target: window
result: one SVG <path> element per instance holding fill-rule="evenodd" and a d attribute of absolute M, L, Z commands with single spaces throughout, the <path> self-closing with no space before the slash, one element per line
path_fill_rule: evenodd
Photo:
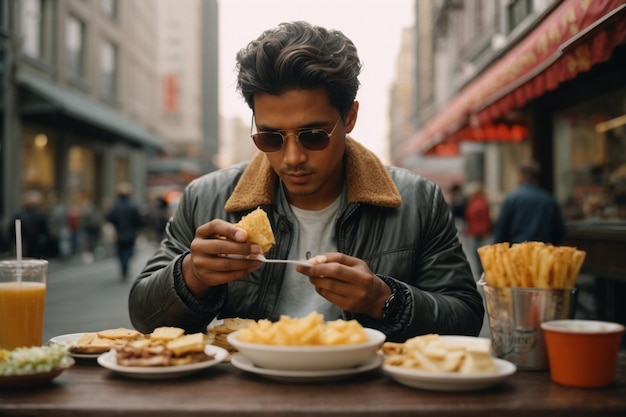
<path fill-rule="evenodd" d="M 69 148 L 67 165 L 68 183 L 68 193 L 74 200 L 89 200 L 94 201 L 97 194 L 98 186 L 98 173 L 100 164 L 96 153 L 93 148 L 86 146 L 74 145 Z"/>
<path fill-rule="evenodd" d="M 558 161 L 559 198 L 565 203 L 565 210 L 568 218 L 572 220 L 614 221 L 626 222 L 626 99 L 626 88 L 612 92 L 571 107 L 559 113 L 556 118 L 556 132 L 555 149 Z"/>
<path fill-rule="evenodd" d="M 24 55 L 37 60 L 45 64 L 53 64 L 55 50 L 56 32 L 53 9 L 54 5 L 53 0 L 23 0 L 20 2 L 16 2 L 19 12 L 21 36 L 20 43 L 21 51 Z"/>
<path fill-rule="evenodd" d="M 101 50 L 101 60 L 102 82 L 102 89 L 101 91 L 104 97 L 111 99 L 117 98 L 118 69 L 117 71 L 118 63 L 117 48 L 110 42 L 105 41 L 102 45 Z"/>
<path fill-rule="evenodd" d="M 22 136 L 22 140 L 24 145 L 23 152 L 24 150 L 22 165 L 23 168 L 21 181 L 23 189 L 39 189 L 45 194 L 51 190 L 54 185 L 56 168 L 55 151 L 56 140 L 54 132 L 33 125 L 25 128 Z"/>
<path fill-rule="evenodd" d="M 531 14 L 532 10 L 532 0 L 511 0 L 507 6 L 507 11 L 508 27 L 509 33 L 513 31 L 525 18 Z"/>
<path fill-rule="evenodd" d="M 128 158 L 122 156 L 118 156 L 115 160 L 115 184 L 119 184 L 123 182 L 130 182 L 130 162 Z"/>
<path fill-rule="evenodd" d="M 68 71 L 70 75 L 80 78 L 84 78 L 84 72 L 85 40 L 84 42 L 85 25 L 79 20 L 72 16 L 69 16 L 67 21 L 66 30 L 66 43 L 67 65 Z"/>
<path fill-rule="evenodd" d="M 43 0 L 22 0 L 21 19 L 21 23 L 23 40 L 22 49 L 23 53 L 33 58 L 42 59 L 43 57 Z"/>
<path fill-rule="evenodd" d="M 8 0 L 0 0 L 0 29 L 4 32 L 8 31 L 9 30 L 8 23 L 8 17 L 9 15 L 10 17 Z"/>

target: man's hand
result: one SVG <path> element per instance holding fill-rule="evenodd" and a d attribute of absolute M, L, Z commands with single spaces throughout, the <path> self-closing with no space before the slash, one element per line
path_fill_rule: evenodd
<path fill-rule="evenodd" d="M 215 219 L 197 228 L 194 238 L 190 246 L 190 254 L 183 259 L 182 269 L 185 282 L 192 294 L 199 298 L 205 294 L 208 288 L 236 280 L 243 277 L 259 267 L 261 261 L 242 259 L 233 259 L 222 256 L 226 254 L 240 254 L 246 256 L 252 254 L 259 254 L 263 252 L 259 245 L 246 243 L 248 237 L 245 231 L 236 227 L 231 223 L 219 219 Z"/>
<path fill-rule="evenodd" d="M 309 261 L 314 267 L 295 267 L 298 272 L 308 275 L 310 281 L 315 287 L 317 292 L 323 297 L 344 310 L 357 314 L 366 314 L 375 319 L 382 318 L 384 304 L 391 294 L 391 288 L 371 271 L 365 262 L 360 259 L 340 253 L 327 253 L 313 257 Z"/>

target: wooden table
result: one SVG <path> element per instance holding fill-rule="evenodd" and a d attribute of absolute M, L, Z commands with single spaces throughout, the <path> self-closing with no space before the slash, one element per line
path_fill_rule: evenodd
<path fill-rule="evenodd" d="M 506 417 L 537 415 L 552 416 L 626 416 L 626 361 L 622 355 L 614 384 L 603 389 L 578 389 L 562 387 L 551 382 L 548 372 L 519 371 L 504 382 L 484 391 L 461 393 L 432 392 L 406 387 L 397 383 L 378 369 L 346 380 L 320 383 L 285 383 L 270 380 L 238 370 L 228 363 L 219 364 L 197 374 L 180 379 L 160 380 L 139 380 L 124 378 L 96 365 L 75 365 L 56 378 L 51 385 L 36 389 L 0 392 L 0 416 L 134 416 L 138 417 L 233 416 L 360 416 L 367 417 L 420 416 L 435 415 L 439 417 L 453 416 Z"/>

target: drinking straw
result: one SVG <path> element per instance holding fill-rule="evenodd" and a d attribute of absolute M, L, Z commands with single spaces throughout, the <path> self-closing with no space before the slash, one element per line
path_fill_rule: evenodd
<path fill-rule="evenodd" d="M 17 277 L 17 281 L 21 286 L 22 276 L 21 272 L 22 266 L 21 267 L 22 258 L 22 245 L 21 226 L 21 222 L 20 218 L 15 220 L 16 242 L 16 255 L 18 266 Z"/>

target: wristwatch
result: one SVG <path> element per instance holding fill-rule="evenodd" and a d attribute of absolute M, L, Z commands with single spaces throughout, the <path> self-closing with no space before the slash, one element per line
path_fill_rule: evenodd
<path fill-rule="evenodd" d="M 382 315 L 381 320 L 386 320 L 391 321 L 397 318 L 401 306 L 399 300 L 397 299 L 393 288 L 391 288 L 392 291 L 390 296 L 388 297 L 383 306 Z"/>

